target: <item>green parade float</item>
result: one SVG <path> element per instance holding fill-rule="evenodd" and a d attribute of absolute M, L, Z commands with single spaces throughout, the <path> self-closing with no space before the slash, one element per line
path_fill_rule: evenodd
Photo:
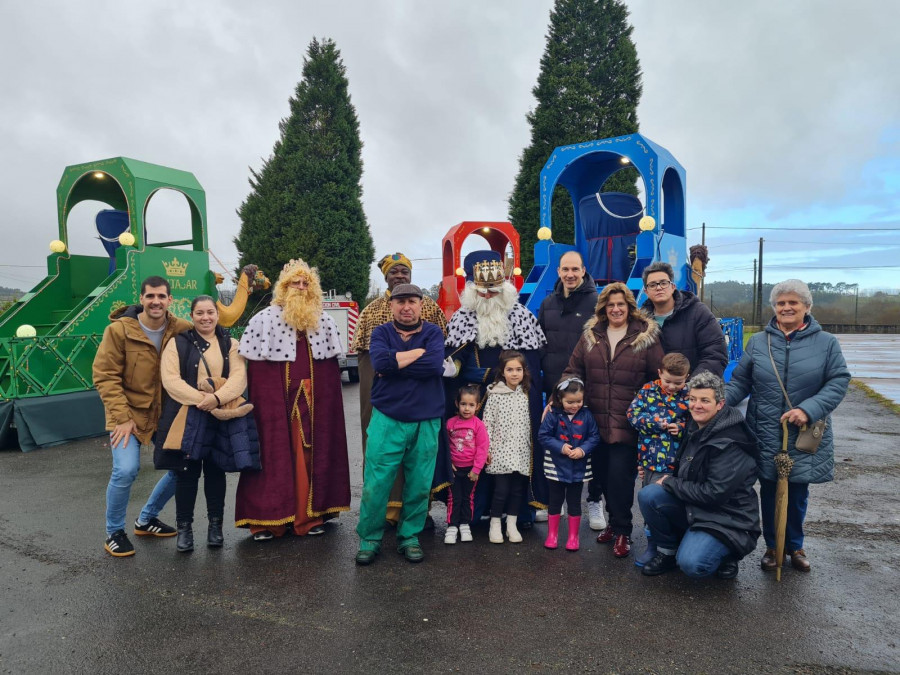
<path fill-rule="evenodd" d="M 18 446 L 25 450 L 104 433 L 103 407 L 92 383 L 92 363 L 111 311 L 138 302 L 141 280 L 154 274 L 170 280 L 173 298 L 172 313 L 187 318 L 192 297 L 202 293 L 217 297 L 216 284 L 222 278 L 210 270 L 205 192 L 193 174 L 128 158 L 118 157 L 66 167 L 57 189 L 59 239 L 51 242 L 51 252 L 47 259 L 47 276 L 0 315 L 0 447 L 10 447 L 18 436 Z M 72 255 L 68 249 L 67 219 L 74 206 L 88 199 L 110 205 L 109 215 L 121 217 L 121 234 L 109 237 L 97 226 L 108 255 Z M 171 189 L 183 195 L 189 204 L 191 223 L 190 239 L 149 243 L 145 223 L 147 203 L 161 189 Z M 249 292 L 243 278 L 231 308 L 233 315 L 243 309 Z"/>

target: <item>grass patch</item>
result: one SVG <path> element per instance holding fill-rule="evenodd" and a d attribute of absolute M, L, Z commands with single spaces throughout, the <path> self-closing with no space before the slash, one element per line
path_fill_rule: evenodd
<path fill-rule="evenodd" d="M 864 383 L 856 379 L 852 379 L 850 383 L 862 392 L 870 399 L 875 401 L 896 414 L 900 414 L 900 405 L 879 393 Z"/>
<path fill-rule="evenodd" d="M 756 331 L 749 331 L 745 329 L 743 332 L 743 347 L 746 348 L 747 343 L 750 338 Z"/>

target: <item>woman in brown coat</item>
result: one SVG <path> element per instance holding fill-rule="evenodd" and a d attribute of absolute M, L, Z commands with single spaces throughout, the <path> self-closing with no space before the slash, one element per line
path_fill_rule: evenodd
<path fill-rule="evenodd" d="M 589 482 L 588 495 L 589 507 L 598 508 L 601 496 L 605 494 L 609 525 L 598 536 L 597 541 L 603 543 L 615 541 L 613 552 L 618 557 L 626 557 L 631 550 L 632 512 L 637 454 L 637 436 L 625 415 L 638 390 L 647 382 L 657 378 L 664 353 L 659 340 L 660 329 L 656 321 L 648 318 L 640 312 L 632 293 L 625 284 L 618 282 L 607 285 L 600 293 L 593 317 L 588 321 L 571 357 L 564 376 L 576 376 L 585 382 L 586 402 L 597 423 L 602 441 L 600 447 L 592 453 L 593 479 Z"/>

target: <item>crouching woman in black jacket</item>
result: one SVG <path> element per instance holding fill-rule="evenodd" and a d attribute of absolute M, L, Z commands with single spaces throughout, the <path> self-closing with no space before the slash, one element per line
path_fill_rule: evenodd
<path fill-rule="evenodd" d="M 699 578 L 715 574 L 721 578 L 734 578 L 738 572 L 738 561 L 754 550 L 761 532 L 758 497 L 754 487 L 757 477 L 757 441 L 738 410 L 725 405 L 724 383 L 721 378 L 708 372 L 700 372 L 688 382 L 691 419 L 676 457 L 674 474 L 663 477 L 640 491 L 638 501 L 646 524 L 657 547 L 658 554 L 642 568 L 643 575 L 654 576 L 679 567 L 690 577 Z"/>

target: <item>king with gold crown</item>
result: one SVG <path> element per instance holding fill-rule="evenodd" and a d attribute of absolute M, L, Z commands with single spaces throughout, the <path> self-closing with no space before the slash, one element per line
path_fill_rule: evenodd
<path fill-rule="evenodd" d="M 463 267 L 468 281 L 460 296 L 461 308 L 454 313 L 447 326 L 446 353 L 455 368 L 455 374 L 446 399 L 452 402 L 455 398 L 455 390 L 466 383 L 478 383 L 482 389 L 482 403 L 486 386 L 493 382 L 500 355 L 503 350 L 517 350 L 525 356 L 530 375 L 529 402 L 532 430 L 534 460 L 529 489 L 526 493 L 527 509 L 520 510 L 519 526 L 527 529 L 533 521 L 535 508 L 546 508 L 548 490 L 543 473 L 543 453 L 537 440 L 543 406 L 541 382 L 540 351 L 547 341 L 535 316 L 519 302 L 517 289 L 508 279 L 500 254 L 494 251 L 477 251 L 465 256 Z M 490 503 L 491 486 L 490 476 L 485 475 L 478 483 L 475 496 L 474 519 L 478 519 Z M 448 409 L 448 417 L 456 413 Z"/>
<path fill-rule="evenodd" d="M 300 258 L 285 264 L 275 285 L 272 305 L 252 317 L 241 339 L 240 352 L 248 362 L 248 386 L 259 436 L 262 471 L 242 473 L 238 487 L 235 512 L 236 526 L 249 528 L 255 541 L 265 541 L 285 534 L 289 528 L 297 535 L 315 535 L 325 533 L 324 523 L 350 507 L 349 467 L 338 358 L 344 351 L 335 322 L 323 310 L 323 296 L 317 271 Z"/>

